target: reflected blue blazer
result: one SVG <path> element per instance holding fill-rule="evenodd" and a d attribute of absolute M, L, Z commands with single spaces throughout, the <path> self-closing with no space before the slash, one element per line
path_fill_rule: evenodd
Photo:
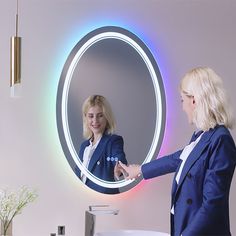
<path fill-rule="evenodd" d="M 236 163 L 236 150 L 234 141 L 228 130 L 223 126 L 217 126 L 203 134 L 200 140 L 190 154 L 186 162 L 182 171 L 178 186 L 174 178 L 172 190 L 172 200 L 171 207 L 174 206 L 174 215 L 171 214 L 171 236 L 227 236 L 231 235 L 230 231 L 229 208 L 229 197 L 230 187 Z M 181 162 L 180 156 L 182 149 L 180 151 L 148 163 L 142 166 L 143 177 L 147 179 L 173 172 L 177 172 Z M 195 140 L 199 135 L 194 134 L 190 142 Z"/>
<path fill-rule="evenodd" d="M 114 134 L 112 135 L 104 134 L 101 139 L 93 154 L 89 163 L 88 170 L 94 175 L 99 178 L 103 180 L 110 181 L 115 181 L 114 174 L 114 167 L 117 161 L 121 161 L 127 164 L 127 162 L 123 148 L 124 144 L 123 138 L 121 136 Z M 115 189 L 106 188 L 98 185 L 93 182 L 87 178 L 86 185 L 91 188 L 99 192 L 109 194 L 114 194 L 119 193 L 119 189 L 115 188 Z M 85 148 L 91 143 L 87 140 L 82 143 L 80 148 L 79 155 L 82 163 L 83 161 L 83 156 Z M 78 171 L 77 174 L 80 178 L 80 171 Z"/>

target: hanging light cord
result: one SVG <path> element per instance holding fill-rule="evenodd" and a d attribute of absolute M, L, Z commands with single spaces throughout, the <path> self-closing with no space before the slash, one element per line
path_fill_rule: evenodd
<path fill-rule="evenodd" d="M 18 35 L 18 0 L 16 2 L 16 38 Z"/>

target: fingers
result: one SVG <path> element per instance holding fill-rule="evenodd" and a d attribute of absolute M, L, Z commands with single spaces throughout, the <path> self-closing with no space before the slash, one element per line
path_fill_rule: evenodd
<path fill-rule="evenodd" d="M 120 161 L 119 160 L 119 164 L 121 168 L 122 173 L 126 180 L 128 180 L 132 179 L 131 173 L 130 173 L 132 170 L 132 165 L 128 166 L 124 164 Z"/>
<path fill-rule="evenodd" d="M 121 175 L 122 174 L 126 180 L 130 180 L 138 178 L 141 174 L 141 167 L 142 166 L 133 164 L 128 166 L 124 164 L 123 164 L 120 160 L 118 164 L 117 162 L 114 171 L 115 176 L 119 181 L 119 178 Z"/>
<path fill-rule="evenodd" d="M 119 170 L 121 171 L 121 172 L 125 179 L 127 179 L 125 178 L 129 175 L 128 174 L 123 168 Z"/>
<path fill-rule="evenodd" d="M 122 175 L 125 179 L 128 175 L 128 174 L 125 169 L 126 167 L 127 169 L 127 166 L 121 162 L 116 162 L 116 164 L 114 168 L 114 176 L 116 180 L 120 180 L 120 178 Z"/>
<path fill-rule="evenodd" d="M 114 176 L 116 180 L 117 180 L 121 179 L 119 177 L 121 173 L 120 174 L 120 169 L 118 165 L 118 162 L 116 162 L 116 164 L 114 168 Z"/>
<path fill-rule="evenodd" d="M 126 179 L 127 180 L 131 180 L 135 179 L 139 177 L 141 173 L 141 169 L 140 165 L 137 165 L 133 164 L 128 166 L 124 165 L 123 166 L 124 170 L 127 172 Z"/>
<path fill-rule="evenodd" d="M 126 167 L 128 166 L 124 164 L 120 161 L 119 160 L 119 165 L 126 171 L 128 167 Z"/>

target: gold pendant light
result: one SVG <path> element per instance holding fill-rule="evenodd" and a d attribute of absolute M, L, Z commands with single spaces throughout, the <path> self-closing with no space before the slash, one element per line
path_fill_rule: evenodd
<path fill-rule="evenodd" d="M 10 49 L 10 78 L 11 96 L 14 97 L 18 97 L 20 96 L 21 84 L 21 37 L 18 37 L 18 0 L 17 0 L 16 5 L 17 3 L 16 10 L 16 29 L 15 36 L 12 36 L 11 38 Z"/>

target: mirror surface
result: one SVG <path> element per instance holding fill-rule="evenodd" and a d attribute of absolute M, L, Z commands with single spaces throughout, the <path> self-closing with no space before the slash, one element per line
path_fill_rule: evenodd
<path fill-rule="evenodd" d="M 109 188 L 118 188 L 122 191 L 126 191 L 138 183 L 138 181 L 128 181 L 122 180 L 114 182 L 108 182 L 98 178 L 84 168 L 78 156 L 80 145 L 84 140 L 83 136 L 82 105 L 85 99 L 89 96 L 95 94 L 99 94 L 105 96 L 111 105 L 117 124 L 116 134 L 121 135 L 124 140 L 124 149 L 128 163 L 133 164 L 140 164 L 148 162 L 155 157 L 159 151 L 163 137 L 165 122 L 165 95 L 161 75 L 158 67 L 151 53 L 144 43 L 135 35 L 125 29 L 118 27 L 102 27 L 91 32 L 79 41 L 77 45 L 72 50 L 64 66 L 58 86 L 57 103 L 57 119 L 58 131 L 62 147 L 66 157 L 74 172 L 78 168 L 90 179 L 101 186 Z"/>

